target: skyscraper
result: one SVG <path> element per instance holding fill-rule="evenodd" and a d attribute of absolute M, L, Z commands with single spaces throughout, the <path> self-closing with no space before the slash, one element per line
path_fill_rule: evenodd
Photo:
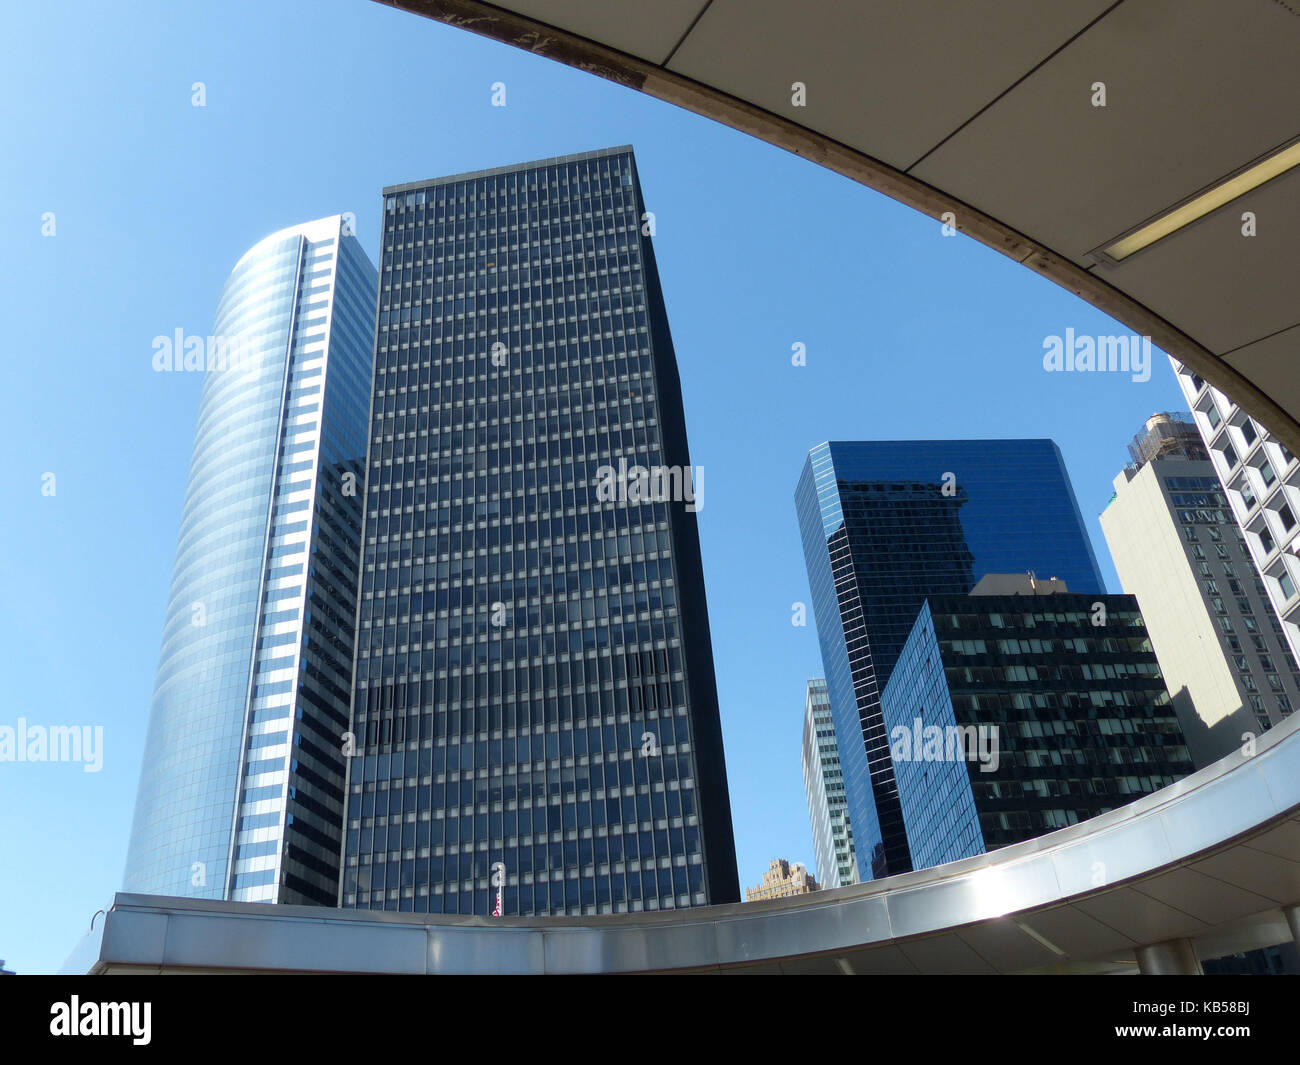
<path fill-rule="evenodd" d="M 909 871 L 911 863 L 880 707 L 880 694 L 927 595 L 967 594 L 985 574 L 1034 571 L 1045 579 L 1060 578 L 1078 593 L 1101 593 L 1103 586 L 1058 447 L 1051 440 L 827 442 L 810 451 L 795 497 L 861 879 Z"/>
<path fill-rule="evenodd" d="M 817 872 L 824 887 L 835 888 L 857 883 L 856 857 L 851 824 L 848 817 L 840 761 L 825 680 L 816 677 L 807 681 L 802 749 L 802 768 L 812 831 Z"/>
<path fill-rule="evenodd" d="M 1115 493 L 1100 518 L 1124 591 L 1136 595 L 1196 766 L 1206 766 L 1241 746 L 1244 734 L 1261 732 L 1289 715 L 1300 698 L 1300 682 L 1265 588 L 1201 439 L 1191 420 L 1158 413 L 1150 418 L 1129 449 L 1133 462 L 1114 479 Z"/>
<path fill-rule="evenodd" d="M 1127 595 L 1073 595 L 1056 583 L 1032 581 L 1025 575 L 987 575 L 969 595 L 932 596 L 926 599 L 880 698 L 913 866 L 924 868 L 1016 843 L 1091 818 L 1179 780 L 1194 769 L 1135 600 Z"/>
<path fill-rule="evenodd" d="M 608 913 L 740 901 L 696 520 L 704 481 L 691 473 L 679 379 L 632 150 L 617 148 L 386 188 L 353 718 L 360 749 L 350 764 L 343 906 L 488 915 L 501 880 L 505 915 Z"/>
<path fill-rule="evenodd" d="M 1193 372 L 1174 361 L 1176 375 L 1240 527 L 1244 530 L 1247 547 L 1263 580 L 1275 613 L 1268 626 L 1284 637 L 1290 647 L 1293 660 L 1300 661 L 1300 463 L 1290 451 L 1240 407 Z"/>
<path fill-rule="evenodd" d="M 337 891 L 352 647 L 376 285 L 376 272 L 339 215 L 279 231 L 259 242 L 239 260 L 222 289 L 212 337 L 185 340 L 185 355 L 206 370 L 124 881 L 127 891 L 229 900 L 335 904 Z M 181 365 L 181 337 L 170 359 L 155 358 L 156 369 Z"/>

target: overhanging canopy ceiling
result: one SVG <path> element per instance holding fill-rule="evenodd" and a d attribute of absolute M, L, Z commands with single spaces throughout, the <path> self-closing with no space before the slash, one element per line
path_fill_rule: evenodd
<path fill-rule="evenodd" d="M 958 228 L 1064 286 L 1153 341 L 1247 409 L 1298 454 L 1300 444 L 1300 168 L 1291 170 L 1118 263 L 1108 262 L 1095 251 L 1296 139 L 1300 132 L 1300 4 L 1291 0 L 967 0 L 959 5 L 943 0 L 659 0 L 653 4 L 607 0 L 520 0 L 495 5 L 468 0 L 379 0 L 529 50 L 678 104 L 784 147 L 938 218 L 951 210 Z M 1255 236 L 1243 236 L 1242 212 L 1255 214 Z M 794 82 L 807 86 L 804 107 L 792 103 Z M 1098 82 L 1105 85 L 1105 107 L 1093 106 Z"/>

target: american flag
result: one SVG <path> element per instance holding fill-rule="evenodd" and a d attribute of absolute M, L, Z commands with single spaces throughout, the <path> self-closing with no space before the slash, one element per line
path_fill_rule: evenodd
<path fill-rule="evenodd" d="M 492 916 L 494 917 L 498 917 L 502 916 L 502 888 L 498 887 L 496 896 L 496 900 Z"/>

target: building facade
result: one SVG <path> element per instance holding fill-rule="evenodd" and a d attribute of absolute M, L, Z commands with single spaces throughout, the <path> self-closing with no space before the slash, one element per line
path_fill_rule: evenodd
<path fill-rule="evenodd" d="M 1278 628 L 1290 648 L 1293 661 L 1300 661 L 1300 463 L 1290 451 L 1236 404 L 1185 367 L 1172 360 L 1178 380 L 1239 525 L 1244 530 L 1247 547 L 1264 582 L 1277 624 L 1270 621 L 1268 629 Z"/>
<path fill-rule="evenodd" d="M 1083 821 L 1164 787 L 1194 770 L 1135 599 L 1126 595 L 1037 594 L 1027 588 L 1023 595 L 930 596 L 923 605 L 883 693 L 881 703 L 913 866 L 920 869 L 989 851 Z"/>
<path fill-rule="evenodd" d="M 241 257 L 222 290 L 212 337 L 190 339 L 185 352 L 207 362 L 124 881 L 127 891 L 215 899 L 333 905 L 337 895 L 353 633 L 376 292 L 376 272 L 339 215 L 276 232 Z"/>
<path fill-rule="evenodd" d="M 1201 768 L 1239 748 L 1245 736 L 1256 734 L 1289 716 L 1300 697 L 1300 681 L 1271 601 L 1197 429 L 1189 418 L 1154 414 L 1129 448 L 1133 462 L 1115 478 L 1115 493 L 1100 519 L 1123 589 L 1137 598 L 1196 767 Z"/>
<path fill-rule="evenodd" d="M 618 148 L 392 187 L 386 190 L 353 717 L 359 748 L 350 763 L 342 906 L 476 915 L 491 913 L 500 880 L 503 913 L 517 915 L 635 912 L 740 900 L 696 519 L 703 479 L 692 475 L 676 363 L 632 149 Z"/>
<path fill-rule="evenodd" d="M 1034 571 L 1044 579 L 1059 578 L 1080 593 L 1100 593 L 1104 588 L 1059 450 L 1051 440 L 827 442 L 811 450 L 795 494 L 816 621 L 861 879 L 876 878 L 910 870 L 911 864 L 879 697 L 925 599 L 931 595 L 968 593 L 985 574 Z"/>
<path fill-rule="evenodd" d="M 802 768 L 813 839 L 816 870 L 824 887 L 835 888 L 857 883 L 856 856 L 844 792 L 842 773 L 825 679 L 816 677 L 807 682 L 802 747 Z"/>
<path fill-rule="evenodd" d="M 758 886 L 746 889 L 746 901 L 751 902 L 769 899 L 790 897 L 809 893 L 820 890 L 820 886 L 802 863 L 791 863 L 783 859 L 774 859 L 770 864 L 769 869 Z"/>

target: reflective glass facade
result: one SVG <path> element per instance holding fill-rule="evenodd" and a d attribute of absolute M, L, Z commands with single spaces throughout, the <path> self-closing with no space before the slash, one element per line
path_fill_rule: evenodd
<path fill-rule="evenodd" d="M 206 371 L 124 881 L 126 891 L 203 898 L 333 904 L 337 892 L 345 758 L 340 751 L 347 726 L 376 286 L 375 270 L 338 216 L 283 230 L 260 242 L 240 259 L 223 288 L 207 353 Z"/>
<path fill-rule="evenodd" d="M 881 705 L 912 863 L 917 870 L 1020 842 L 1101 814 L 1175 782 L 1194 768 L 1135 599 L 1131 596 L 1054 594 L 1037 596 L 936 596 L 926 600 L 882 694 Z"/>
<path fill-rule="evenodd" d="M 510 915 L 628 912 L 740 900 L 694 508 L 687 500 L 598 496 L 602 467 L 690 467 L 677 371 L 633 157 L 625 147 L 386 189 L 353 727 L 362 748 L 350 762 L 343 903 L 344 907 L 488 915 L 494 907 L 493 866 L 504 866 L 502 911 Z"/>
<path fill-rule="evenodd" d="M 1099 594 L 1104 588 L 1058 448 L 1050 440 L 828 442 L 812 449 L 797 487 L 795 498 L 861 879 L 905 872 L 912 867 L 880 709 L 880 693 L 927 595 L 968 593 L 986 573 L 1032 572 L 1066 581 L 1071 591 Z"/>

